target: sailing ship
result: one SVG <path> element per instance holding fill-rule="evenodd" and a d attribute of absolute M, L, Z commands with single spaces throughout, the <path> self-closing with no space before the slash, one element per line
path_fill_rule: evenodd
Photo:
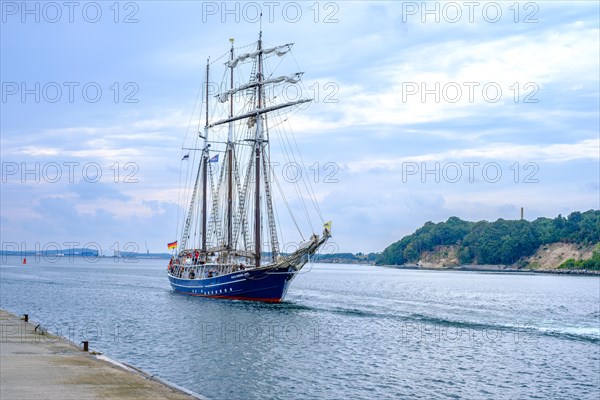
<path fill-rule="evenodd" d="M 195 147 L 182 149 L 189 151 L 181 160 L 191 166 L 188 194 L 190 201 L 184 221 L 180 240 L 169 244 L 169 248 L 178 248 L 168 264 L 168 279 L 175 292 L 204 297 L 271 302 L 282 302 L 292 280 L 331 237 L 331 222 L 324 223 L 314 192 L 308 179 L 303 182 L 309 197 L 299 197 L 305 211 L 305 198 L 309 198 L 315 206 L 323 226 L 322 235 L 313 232 L 307 240 L 299 229 L 301 239 L 292 251 L 281 249 L 275 203 L 274 186 L 280 190 L 286 209 L 292 210 L 276 174 L 272 174 L 270 142 L 274 134 L 273 125 L 284 125 L 292 111 L 299 111 L 302 105 L 313 100 L 308 98 L 290 100 L 282 96 L 281 85 L 294 85 L 301 82 L 302 73 L 277 76 L 270 69 L 269 60 L 282 58 L 291 52 L 293 43 L 275 46 L 264 46 L 261 29 L 257 42 L 236 49 L 232 38 L 230 50 L 214 62 L 207 61 L 203 101 L 204 115 L 204 130 L 198 129 Z M 211 104 L 210 68 L 221 59 L 225 59 L 223 79 Z M 287 159 L 297 159 L 293 150 L 283 142 Z M 216 117 L 209 116 L 210 105 Z M 292 213 L 292 219 L 297 228 L 297 222 Z M 191 161 L 198 158 L 198 165 Z M 233 79 L 241 76 L 238 83 Z"/>

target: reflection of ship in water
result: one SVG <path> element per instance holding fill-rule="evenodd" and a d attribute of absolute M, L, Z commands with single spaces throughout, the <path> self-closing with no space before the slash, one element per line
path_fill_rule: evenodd
<path fill-rule="evenodd" d="M 271 162 L 270 140 L 277 134 L 284 145 L 284 156 L 288 162 L 300 157 L 295 139 L 286 125 L 290 112 L 311 99 L 285 101 L 284 85 L 297 85 L 301 80 L 302 73 L 278 76 L 268 66 L 269 59 L 277 60 L 277 66 L 291 51 L 293 43 L 263 48 L 262 31 L 257 42 L 241 48 L 247 51 L 237 55 L 231 38 L 231 49 L 227 52 L 222 84 L 214 106 L 209 103 L 210 62 L 206 68 L 206 83 L 204 100 L 205 124 L 203 133 L 198 135 L 201 140 L 199 160 L 195 164 L 195 147 L 189 149 L 182 159 L 191 169 L 188 188 L 190 201 L 183 225 L 180 242 L 169 243 L 170 250 L 179 247 L 179 252 L 171 260 L 168 267 L 168 278 L 174 291 L 197 296 L 278 302 L 284 297 L 291 281 L 330 236 L 331 222 L 325 223 L 322 235 L 314 233 L 305 241 L 282 185 L 270 170 Z M 274 189 L 279 190 L 278 195 L 296 227 L 303 241 L 287 254 L 280 250 L 279 215 L 276 211 Z M 310 219 L 305 199 L 313 203 L 323 224 L 313 190 L 308 179 L 294 182 L 293 194 L 299 196 L 305 215 Z M 235 85 L 233 77 L 249 77 L 243 84 Z M 209 118 L 209 111 L 215 114 Z"/>

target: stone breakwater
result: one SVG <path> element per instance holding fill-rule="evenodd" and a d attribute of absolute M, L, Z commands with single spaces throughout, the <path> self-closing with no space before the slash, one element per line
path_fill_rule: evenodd
<path fill-rule="evenodd" d="M 0 398 L 15 400 L 43 399 L 50 400 L 65 400 L 112 399 L 127 400 L 131 399 L 182 400 L 203 399 L 203 397 L 156 378 L 150 376 L 143 372 L 92 352 L 85 352 L 76 345 L 45 331 L 41 324 L 28 322 L 0 309 Z"/>

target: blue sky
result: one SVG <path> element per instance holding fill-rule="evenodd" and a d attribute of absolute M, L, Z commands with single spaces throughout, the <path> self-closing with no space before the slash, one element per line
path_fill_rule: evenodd
<path fill-rule="evenodd" d="M 1 219 L 2 242 L 44 246 L 50 243 L 98 243 L 107 254 L 131 241 L 144 251 L 146 241 L 150 251 L 166 251 L 166 243 L 176 239 L 181 149 L 203 78 L 205 59 L 223 54 L 232 36 L 240 47 L 257 40 L 256 10 L 263 10 L 264 41 L 271 46 L 295 41 L 293 58 L 304 72 L 304 87 L 318 98 L 290 121 L 307 167 L 319 163 L 320 173 L 314 186 L 324 218 L 333 220 L 333 240 L 339 251 L 379 251 L 429 221 L 442 221 L 453 215 L 470 220 L 516 219 L 522 206 L 527 219 L 600 208 L 599 79 L 599 6 L 597 2 L 349 2 L 147 2 L 76 2 L 72 10 L 62 2 L 23 2 L 2 1 L 1 48 L 1 146 L 2 168 Z M 332 183 L 323 178 L 335 170 Z"/>

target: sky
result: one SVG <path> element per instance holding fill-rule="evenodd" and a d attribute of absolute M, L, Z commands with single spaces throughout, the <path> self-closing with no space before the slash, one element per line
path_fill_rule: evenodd
<path fill-rule="evenodd" d="M 522 206 L 526 220 L 600 208 L 600 4 L 594 1 L 476 2 L 321 1 L 209 2 L 175 1 L 69 2 L 1 1 L 1 150 L 2 169 L 0 231 L 3 250 L 78 247 L 91 243 L 109 256 L 116 250 L 165 252 L 167 243 L 178 239 L 178 216 L 187 203 L 178 197 L 182 147 L 194 121 L 207 57 L 214 59 L 228 50 L 230 37 L 241 47 L 256 41 L 261 11 L 263 36 L 266 46 L 294 42 L 293 58 L 303 72 L 303 89 L 314 101 L 289 119 L 324 219 L 333 221 L 330 252 L 378 252 L 429 221 L 440 222 L 454 216 L 473 221 L 519 218 Z"/>

